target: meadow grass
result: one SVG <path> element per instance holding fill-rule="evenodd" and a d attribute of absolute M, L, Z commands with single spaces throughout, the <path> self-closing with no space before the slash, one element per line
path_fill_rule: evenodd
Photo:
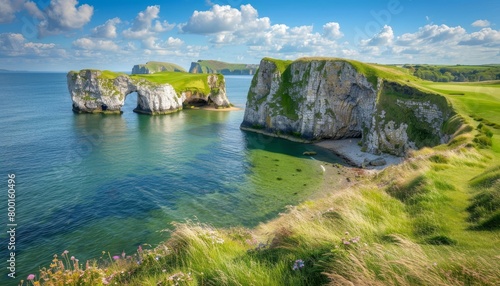
<path fill-rule="evenodd" d="M 500 95 L 495 84 L 476 85 L 436 84 L 425 82 L 421 88 L 438 92 L 449 98 L 458 113 L 465 121 L 448 144 L 412 151 L 403 164 L 388 167 L 380 172 L 365 172 L 356 183 L 340 190 L 326 192 L 321 196 L 291 207 L 277 218 L 251 229 L 241 228 L 220 229 L 194 221 L 177 224 L 169 239 L 156 247 L 141 249 L 129 258 L 103 259 L 76 267 L 69 259 L 70 267 L 63 268 L 57 261 L 52 263 L 49 274 L 47 268 L 27 282 L 28 286 L 39 282 L 45 285 L 104 285 L 116 283 L 120 285 L 500 285 L 500 232 L 499 227 L 500 185 L 500 129 L 489 128 L 489 132 L 479 125 L 486 120 L 498 124 L 500 113 L 490 111 L 498 105 Z M 475 140 L 479 134 L 491 138 L 492 145 L 484 146 Z M 455 92 L 464 92 L 463 96 L 449 95 Z"/>
<path fill-rule="evenodd" d="M 182 92 L 187 90 L 200 92 L 206 95 L 210 94 L 211 89 L 208 84 L 208 74 L 196 74 L 177 72 L 160 72 L 152 74 L 137 74 L 129 76 L 134 79 L 145 79 L 152 82 L 157 83 L 163 84 L 167 83 L 172 85 L 178 94 Z M 219 80 L 223 77 L 219 74 Z"/>

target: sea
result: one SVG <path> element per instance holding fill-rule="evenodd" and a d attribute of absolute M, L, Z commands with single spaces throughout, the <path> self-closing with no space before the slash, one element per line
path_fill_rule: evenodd
<path fill-rule="evenodd" d="M 311 196 L 320 186 L 322 175 L 321 165 L 327 163 L 342 163 L 341 159 L 326 150 L 310 144 L 303 144 L 240 130 L 251 76 L 226 76 L 227 95 L 230 101 L 242 110 L 232 111 L 185 110 L 173 114 L 154 116 L 137 114 L 132 111 L 137 106 L 137 94 L 127 95 L 122 115 L 73 114 L 65 73 L 0 73 L 0 223 L 0 252 L 1 270 L 0 285 L 15 285 L 30 274 L 38 274 L 40 267 L 48 267 L 54 255 L 67 251 L 81 262 L 109 255 L 134 254 L 139 246 L 154 247 L 168 238 L 177 223 L 187 222 L 218 227 L 252 227 L 276 217 L 290 205 L 297 204 Z M 314 151 L 318 154 L 313 157 L 302 155 L 306 151 Z"/>

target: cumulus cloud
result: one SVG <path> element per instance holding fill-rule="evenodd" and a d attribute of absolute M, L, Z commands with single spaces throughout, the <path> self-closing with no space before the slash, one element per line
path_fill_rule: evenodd
<path fill-rule="evenodd" d="M 337 45 L 335 41 L 343 36 L 338 23 L 332 22 L 326 23 L 323 27 L 321 33 L 315 32 L 313 26 L 308 26 L 290 27 L 284 24 L 277 24 L 271 25 L 271 20 L 267 17 L 259 17 L 257 10 L 249 4 L 240 6 L 238 10 L 227 5 L 222 6 L 215 4 L 207 11 L 195 11 L 187 22 L 179 25 L 181 32 L 194 34 L 209 35 L 210 42 L 217 46 L 221 46 L 229 44 L 236 45 L 240 44 L 248 46 L 250 52 L 259 56 L 263 54 L 271 55 L 280 53 L 290 55 L 294 54 L 300 56 L 308 54 L 313 55 L 323 54 L 330 55 L 333 53 Z"/>
<path fill-rule="evenodd" d="M 381 31 L 372 38 L 367 40 L 361 40 L 361 45 L 364 46 L 386 46 L 392 44 L 394 38 L 394 34 L 392 29 L 393 28 L 385 24 Z"/>
<path fill-rule="evenodd" d="M 474 21 L 471 25 L 474 27 L 488 27 L 490 26 L 490 22 L 487 20 L 478 20 Z"/>
<path fill-rule="evenodd" d="M 132 27 L 122 32 L 126 38 L 135 39 L 145 39 L 150 37 L 156 34 L 161 32 L 165 32 L 171 30 L 176 25 L 170 24 L 166 21 L 161 22 L 160 20 L 156 20 L 159 18 L 160 6 L 157 5 L 153 6 L 149 6 L 143 11 L 139 12 L 133 22 Z"/>
<path fill-rule="evenodd" d="M 177 49 L 184 45 L 184 41 L 178 38 L 169 37 L 168 39 L 164 41 L 160 41 L 158 38 L 154 37 L 149 37 L 149 38 L 142 40 L 143 47 L 147 49 L 153 50 L 172 49 Z"/>
<path fill-rule="evenodd" d="M 42 43 L 28 42 L 22 34 L 12 33 L 2 33 L 0 36 L 0 56 L 16 57 L 21 56 L 33 58 L 36 57 L 51 57 L 55 56 L 60 57 L 65 56 L 66 52 L 62 49 L 58 49 L 54 43 Z"/>
<path fill-rule="evenodd" d="M 109 51 L 118 51 L 119 49 L 118 45 L 112 41 L 110 40 L 95 39 L 89 38 L 83 37 L 85 38 L 80 38 L 72 42 L 72 47 L 76 49 L 87 50 Z"/>
<path fill-rule="evenodd" d="M 122 22 L 121 21 L 118 17 L 115 17 L 115 18 L 107 20 L 103 25 L 100 25 L 92 29 L 92 33 L 91 35 L 92 37 L 101 38 L 116 38 L 117 36 L 116 25 Z"/>
<path fill-rule="evenodd" d="M 406 33 L 398 37 L 397 36 L 396 44 L 403 46 L 415 46 L 436 43 L 450 43 L 457 42 L 461 38 L 467 34 L 465 30 L 461 26 L 454 27 L 450 27 L 446 25 L 442 24 L 443 25 L 427 25 L 421 28 L 415 33 Z"/>
<path fill-rule="evenodd" d="M 93 14 L 93 6 L 85 4 L 78 6 L 78 0 L 51 0 L 49 6 L 44 10 L 43 17 L 40 22 L 39 27 L 39 34 L 41 37 L 53 34 L 58 34 L 63 32 L 81 28 L 86 24 L 89 23 Z"/>
<path fill-rule="evenodd" d="M 271 28 L 270 19 L 266 17 L 259 18 L 257 10 L 249 4 L 240 6 L 240 10 L 233 8 L 228 5 L 221 6 L 216 4 L 208 11 L 195 11 L 187 23 L 181 24 L 180 27 L 181 31 L 186 33 L 201 34 L 219 34 L 215 36 L 221 38 L 226 38 L 225 42 L 227 42 L 227 38 L 230 38 L 229 33 L 232 32 L 236 33 L 236 37 L 239 37 L 246 33 L 265 30 Z"/>
<path fill-rule="evenodd" d="M 21 10 L 22 10 L 24 2 L 24 0 L 0 0 L 0 23 L 6 23 L 10 22 L 15 19 L 15 14 Z"/>
<path fill-rule="evenodd" d="M 477 45 L 496 46 L 500 46 L 500 31 L 498 30 L 494 30 L 490 28 L 484 28 L 480 30 L 480 31 L 472 33 L 466 36 L 463 40 L 459 42 L 459 44 L 464 45 Z"/>
<path fill-rule="evenodd" d="M 343 33 L 340 30 L 340 26 L 338 23 L 332 22 L 330 22 L 323 25 L 323 36 L 326 38 L 334 40 L 334 39 L 338 39 L 342 37 L 343 37 Z"/>

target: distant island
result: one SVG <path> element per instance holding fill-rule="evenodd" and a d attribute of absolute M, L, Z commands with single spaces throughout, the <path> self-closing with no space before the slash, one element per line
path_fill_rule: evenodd
<path fill-rule="evenodd" d="M 229 63 L 213 60 L 199 60 L 196 62 L 192 62 L 189 71 L 191 73 L 220 73 L 224 75 L 251 75 L 255 74 L 255 73 L 258 68 L 259 64 L 241 64 Z"/>
<path fill-rule="evenodd" d="M 186 70 L 180 66 L 172 63 L 164 62 L 150 61 L 145 64 L 138 64 L 134 66 L 132 70 L 132 74 L 152 74 L 158 72 L 186 72 Z"/>

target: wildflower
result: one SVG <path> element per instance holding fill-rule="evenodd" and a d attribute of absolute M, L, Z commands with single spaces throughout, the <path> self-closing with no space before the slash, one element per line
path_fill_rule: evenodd
<path fill-rule="evenodd" d="M 30 274 L 27 276 L 27 280 L 31 281 L 35 279 L 35 275 L 34 274 Z"/>
<path fill-rule="evenodd" d="M 292 270 L 296 271 L 294 270 L 298 270 L 304 267 L 305 265 L 304 266 L 304 261 L 301 259 L 299 259 L 295 261 L 293 266 L 292 269 Z"/>
<path fill-rule="evenodd" d="M 161 257 L 157 256 L 154 258 L 158 261 L 160 258 Z"/>
<path fill-rule="evenodd" d="M 70 259 L 73 261 L 75 260 L 75 257 L 73 256 L 72 255 Z"/>
<path fill-rule="evenodd" d="M 62 255 L 66 255 L 70 252 L 68 250 L 64 250 L 62 254 Z"/>
<path fill-rule="evenodd" d="M 138 248 L 138 252 L 142 252 L 143 250 L 141 245 L 139 245 Z"/>
<path fill-rule="evenodd" d="M 349 234 L 349 232 L 346 231 L 345 234 L 347 237 Z"/>
<path fill-rule="evenodd" d="M 123 259 L 124 257 L 125 259 L 126 254 L 123 250 L 121 255 Z"/>
<path fill-rule="evenodd" d="M 119 260 L 120 258 L 121 257 L 116 255 L 112 257 L 114 260 Z"/>

